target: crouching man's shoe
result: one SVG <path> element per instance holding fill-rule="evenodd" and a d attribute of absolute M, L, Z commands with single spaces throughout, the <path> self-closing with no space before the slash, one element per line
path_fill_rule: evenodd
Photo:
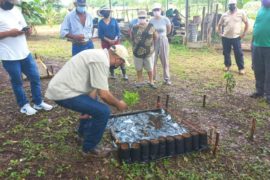
<path fill-rule="evenodd" d="M 252 94 L 251 93 L 250 97 L 255 99 L 259 98 L 262 98 L 263 96 L 263 94 L 256 92 Z"/>
<path fill-rule="evenodd" d="M 37 110 L 42 110 L 49 111 L 54 108 L 53 107 L 53 106 L 48 104 L 43 101 L 42 100 L 41 104 L 38 105 L 34 104 L 33 108 Z"/>
<path fill-rule="evenodd" d="M 112 148 L 104 147 L 97 147 L 93 149 L 86 152 L 84 150 L 82 154 L 84 157 L 92 157 L 101 158 L 109 156 L 112 151 L 113 151 Z"/>

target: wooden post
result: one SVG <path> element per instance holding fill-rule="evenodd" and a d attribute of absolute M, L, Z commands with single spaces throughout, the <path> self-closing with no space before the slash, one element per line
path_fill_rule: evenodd
<path fill-rule="evenodd" d="M 186 34 L 185 37 L 184 44 L 187 45 L 188 39 L 188 29 L 189 21 L 188 23 L 189 15 L 189 0 L 185 0 L 185 12 L 186 10 L 185 14 L 186 18 L 185 16 L 185 22 L 186 20 L 185 25 Z"/>
<path fill-rule="evenodd" d="M 219 140 L 220 132 L 218 131 L 216 131 L 216 136 L 215 143 L 213 151 L 213 155 L 216 156 L 217 148 L 218 150 Z"/>
<path fill-rule="evenodd" d="M 168 108 L 169 100 L 169 95 L 167 95 L 166 98 L 166 107 L 165 105 L 166 109 L 166 114 L 168 112 Z"/>
<path fill-rule="evenodd" d="M 205 26 L 204 28 L 205 14 L 205 9 L 207 8 L 203 7 L 202 17 L 201 28 L 201 37 L 203 42 L 204 40 L 204 32 Z"/>
<path fill-rule="evenodd" d="M 111 0 L 109 0 L 109 8 L 112 9 L 112 5 Z"/>
<path fill-rule="evenodd" d="M 215 131 L 215 127 L 212 127 L 210 130 L 210 136 L 209 134 L 210 138 L 210 144 L 214 143 L 213 142 L 213 135 Z"/>
<path fill-rule="evenodd" d="M 203 107 L 206 107 L 206 97 L 208 96 L 204 95 L 203 98 Z"/>
<path fill-rule="evenodd" d="M 156 108 L 159 108 L 157 109 L 161 108 L 160 96 L 158 96 L 157 99 Z"/>
<path fill-rule="evenodd" d="M 252 123 L 250 132 L 250 136 L 249 138 L 252 142 L 254 140 L 254 136 L 256 128 L 256 119 L 254 119 L 256 118 L 252 119 Z"/>
<path fill-rule="evenodd" d="M 216 32 L 216 28 L 218 21 L 217 23 L 218 15 L 218 4 L 216 4 L 215 15 L 215 19 L 214 17 L 215 20 L 214 25 L 213 29 L 214 28 L 213 30 L 215 34 Z"/>

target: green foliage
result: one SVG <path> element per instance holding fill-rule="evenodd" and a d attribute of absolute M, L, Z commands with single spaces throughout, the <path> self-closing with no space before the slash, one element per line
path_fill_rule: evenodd
<path fill-rule="evenodd" d="M 44 24 L 46 20 L 44 16 L 43 15 L 42 1 L 40 0 L 32 0 L 34 1 L 27 2 L 23 1 L 19 6 L 20 6 L 22 10 L 22 14 L 23 14 L 26 20 L 26 21 L 29 25 L 33 25 Z"/>
<path fill-rule="evenodd" d="M 124 102 L 126 102 L 128 106 L 132 106 L 139 102 L 139 96 L 138 92 L 130 92 L 125 90 L 123 96 Z"/>
<path fill-rule="evenodd" d="M 232 73 L 231 72 L 227 72 L 224 74 L 224 78 L 226 81 L 226 92 L 227 94 L 229 90 L 229 93 L 233 93 L 232 92 L 236 85 L 236 82 L 234 77 Z"/>

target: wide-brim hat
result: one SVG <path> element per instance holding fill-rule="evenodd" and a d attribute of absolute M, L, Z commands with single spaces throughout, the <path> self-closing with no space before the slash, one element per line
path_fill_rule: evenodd
<path fill-rule="evenodd" d="M 237 4 L 237 0 L 229 0 L 228 3 L 229 4 Z"/>
<path fill-rule="evenodd" d="M 112 52 L 113 52 L 122 59 L 124 60 L 126 65 L 129 66 L 130 66 L 130 63 L 128 61 L 129 53 L 128 55 L 128 50 L 122 45 L 112 45 L 114 46 L 110 46 L 112 47 L 110 48 Z"/>
<path fill-rule="evenodd" d="M 152 9 L 152 10 L 157 9 L 162 9 L 162 5 L 159 3 L 154 3 Z"/>
<path fill-rule="evenodd" d="M 143 17 L 147 18 L 145 17 L 147 17 L 147 12 L 144 10 L 139 10 L 138 13 L 138 18 Z"/>
<path fill-rule="evenodd" d="M 105 11 L 113 11 L 108 7 L 103 7 L 98 10 L 97 11 L 97 15 L 103 17 L 102 13 L 100 12 Z"/>

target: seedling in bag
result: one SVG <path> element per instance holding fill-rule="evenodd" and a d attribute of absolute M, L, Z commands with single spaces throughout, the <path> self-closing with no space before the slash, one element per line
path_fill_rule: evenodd
<path fill-rule="evenodd" d="M 224 75 L 224 79 L 226 80 L 226 92 L 227 94 L 229 90 L 229 93 L 233 93 L 232 92 L 236 85 L 236 82 L 234 77 L 232 73 L 228 72 L 227 71 Z"/>
<path fill-rule="evenodd" d="M 123 95 L 123 99 L 125 103 L 129 106 L 132 106 L 138 103 L 140 98 L 139 99 L 139 95 L 138 92 L 130 92 L 125 90 Z"/>

